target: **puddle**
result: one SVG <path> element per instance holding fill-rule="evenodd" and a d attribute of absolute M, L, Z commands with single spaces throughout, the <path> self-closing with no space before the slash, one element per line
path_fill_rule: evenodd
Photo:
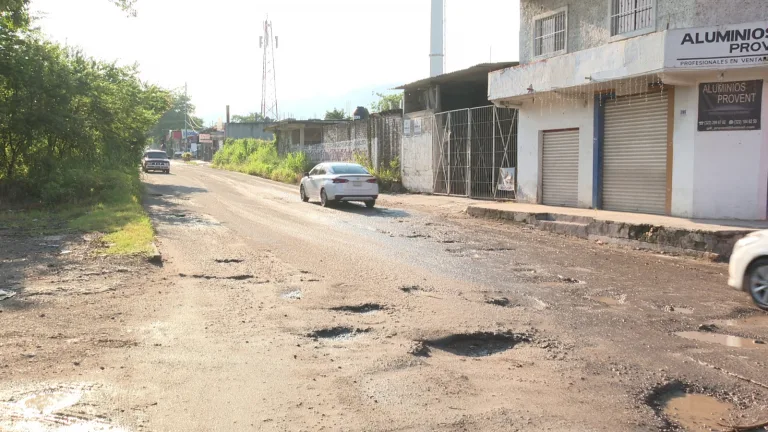
<path fill-rule="evenodd" d="M 370 331 L 370 329 L 356 329 L 354 328 L 337 326 L 332 328 L 322 329 L 311 332 L 307 336 L 314 339 L 348 340 L 353 338 L 362 333 L 366 333 Z"/>
<path fill-rule="evenodd" d="M 343 306 L 331 308 L 331 310 L 335 311 L 355 313 L 360 314 L 372 314 L 384 309 L 384 307 L 378 304 L 370 303 L 354 306 Z"/>
<path fill-rule="evenodd" d="M 282 297 L 288 299 L 293 299 L 297 300 L 302 298 L 302 292 L 299 290 L 294 290 L 296 291 L 292 291 L 282 294 Z"/>
<path fill-rule="evenodd" d="M 693 331 L 688 332 L 678 332 L 674 335 L 692 340 L 723 345 L 728 347 L 747 348 L 768 348 L 768 345 L 761 341 L 734 336 L 715 333 L 709 333 Z"/>
<path fill-rule="evenodd" d="M 82 397 L 82 393 L 78 391 L 69 393 L 63 392 L 57 392 L 40 394 L 29 396 L 18 402 L 18 404 L 28 410 L 32 410 L 37 414 L 50 414 L 76 404 Z"/>
<path fill-rule="evenodd" d="M 530 342 L 530 338 L 524 334 L 506 333 L 478 332 L 469 334 L 455 334 L 442 338 L 433 340 L 425 341 L 427 345 L 456 355 L 470 357 L 481 357 L 488 356 L 509 350 L 519 343 L 526 342 Z"/>
<path fill-rule="evenodd" d="M 660 401 L 663 407 L 663 413 L 673 422 L 677 424 L 687 431 L 709 431 L 715 429 L 722 429 L 717 423 L 725 423 L 729 413 L 734 407 L 732 404 L 722 402 L 710 396 L 694 393 L 688 393 L 678 390 L 661 396 Z"/>

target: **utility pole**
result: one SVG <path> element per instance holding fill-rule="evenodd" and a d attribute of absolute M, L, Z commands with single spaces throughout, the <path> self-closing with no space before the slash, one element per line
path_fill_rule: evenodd
<path fill-rule="evenodd" d="M 184 105 L 184 128 L 181 135 L 182 141 L 184 140 L 187 132 L 187 119 L 188 111 L 187 113 L 188 101 L 188 96 L 187 91 L 188 89 L 186 81 L 185 84 Z M 181 152 L 185 149 L 180 149 Z"/>

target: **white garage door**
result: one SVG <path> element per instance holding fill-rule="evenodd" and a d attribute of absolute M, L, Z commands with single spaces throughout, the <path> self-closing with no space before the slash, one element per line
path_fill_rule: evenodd
<path fill-rule="evenodd" d="M 660 214 L 665 214 L 666 195 L 668 94 L 664 92 L 640 96 L 624 97 L 606 102 L 603 159 L 602 207 L 607 210 Z"/>
<path fill-rule="evenodd" d="M 545 205 L 567 206 L 576 207 L 578 200 L 578 167 L 579 145 L 579 129 L 543 132 L 542 171 L 542 200 Z"/>

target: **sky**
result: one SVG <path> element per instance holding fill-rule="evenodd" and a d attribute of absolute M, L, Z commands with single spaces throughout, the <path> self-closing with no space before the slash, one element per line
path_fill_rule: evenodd
<path fill-rule="evenodd" d="M 376 98 L 373 93 L 427 77 L 429 73 L 430 0 L 137 0 L 137 17 L 130 17 L 106 0 L 31 0 L 31 11 L 41 17 L 37 24 L 51 39 L 81 48 L 91 57 L 123 64 L 138 64 L 142 79 L 170 89 L 182 89 L 186 84 L 197 114 L 209 125 L 225 116 L 225 106 L 230 104 L 232 115 L 261 110 L 262 53 L 258 43 L 267 14 L 279 43 L 275 53 L 277 94 L 280 117 L 321 118 L 331 108 L 352 109 L 359 105 L 368 107 Z M 462 69 L 483 62 L 518 61 L 519 0 L 446 0 L 445 72 Z"/>

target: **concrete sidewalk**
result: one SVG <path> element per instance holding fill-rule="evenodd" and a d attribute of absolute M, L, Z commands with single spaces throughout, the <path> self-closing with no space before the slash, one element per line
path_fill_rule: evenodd
<path fill-rule="evenodd" d="M 653 250 L 672 252 L 723 260 L 728 258 L 736 241 L 750 232 L 760 229 L 768 229 L 768 221 L 706 220 L 687 219 L 665 216 L 549 206 L 519 203 L 499 202 L 473 202 L 467 208 L 467 214 L 474 217 L 506 220 L 528 224 L 542 230 L 593 240 L 622 244 Z"/>

